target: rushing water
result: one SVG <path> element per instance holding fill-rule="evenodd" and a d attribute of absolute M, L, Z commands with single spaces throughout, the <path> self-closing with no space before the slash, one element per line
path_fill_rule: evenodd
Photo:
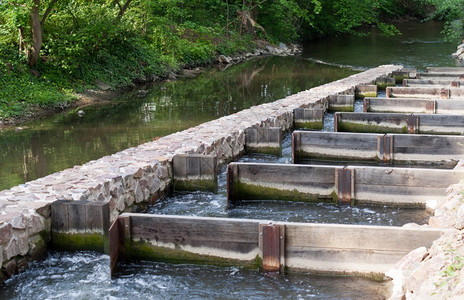
<path fill-rule="evenodd" d="M 294 222 L 329 223 L 369 225 L 400 226 L 408 223 L 427 224 L 430 214 L 423 209 L 411 208 L 402 208 L 376 205 L 347 207 L 339 207 L 329 203 L 310 203 L 275 201 L 255 201 L 245 202 L 239 206 L 227 211 L 227 186 L 226 169 L 224 166 L 218 176 L 218 194 L 208 192 L 178 193 L 164 199 L 151 207 L 147 212 L 157 214 L 182 215 L 212 217 L 263 219 L 275 221 Z M 271 155 L 256 154 L 243 156 L 239 161 L 244 162 L 275 163 L 291 163 L 291 137 L 288 133 L 283 140 L 282 158 Z M 325 125 L 326 129 L 330 128 L 330 123 Z"/>
<path fill-rule="evenodd" d="M 385 284 L 354 277 L 328 277 L 297 273 L 280 276 L 264 276 L 257 271 L 233 267 L 210 267 L 191 265 L 174 265 L 162 263 L 148 262 L 126 265 L 117 279 L 110 279 L 109 260 L 108 256 L 89 252 L 79 253 L 51 253 L 46 261 L 34 263 L 27 271 L 9 280 L 6 287 L 0 290 L 0 299 L 112 299 L 260 299 L 367 299 L 371 300 L 384 299 Z"/>
<path fill-rule="evenodd" d="M 450 54 L 455 51 L 455 45 L 441 42 L 441 23 L 405 24 L 398 25 L 402 36 L 385 38 L 374 27 L 368 37 L 342 37 L 318 41 L 306 46 L 301 57 L 268 57 L 254 60 L 219 71 L 213 68 L 207 70 L 197 78 L 159 84 L 149 87 L 147 96 L 138 99 L 136 92 L 127 94 L 103 107 L 86 109 L 84 117 L 80 118 L 74 113 L 66 113 L 43 121 L 27 124 L 22 131 L 6 130 L 0 133 L 0 190 L 154 139 L 249 107 L 281 98 L 287 95 L 353 74 L 353 70 L 344 66 L 350 66 L 357 70 L 393 63 L 424 69 L 428 66 L 455 66 Z M 115 279 L 109 278 L 109 260 L 107 255 L 84 253 L 50 253 L 46 261 L 34 263 L 23 273 L 8 280 L 4 286 L 0 286 L 0 299 L 235 299 L 239 298 L 260 299 L 383 299 L 383 284 L 353 277 L 322 277 L 298 273 L 274 277 L 261 274 L 253 270 L 144 262 L 125 266 L 120 277 Z M 176 214 L 230 217 L 262 218 L 285 221 L 399 225 L 409 222 L 424 223 L 428 216 L 423 210 L 404 210 L 374 206 L 338 208 L 333 205 L 271 202 L 265 203 L 255 202 L 227 211 L 225 207 L 224 171 L 220 173 L 220 194 L 200 193 L 176 194 L 152 207 L 150 212 Z M 259 155 L 246 157 L 241 160 L 289 163 L 289 146 L 280 158 Z M 329 127 L 334 118 L 328 115 L 326 121 Z"/>

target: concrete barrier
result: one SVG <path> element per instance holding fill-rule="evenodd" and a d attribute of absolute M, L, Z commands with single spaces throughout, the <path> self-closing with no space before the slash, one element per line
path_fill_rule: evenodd
<path fill-rule="evenodd" d="M 355 132 L 388 133 L 417 133 L 419 125 L 418 119 L 415 115 L 409 114 L 378 113 L 377 113 L 334 113 L 334 132 Z"/>
<path fill-rule="evenodd" d="M 355 97 L 358 99 L 362 99 L 366 97 L 377 97 L 377 85 L 357 85 L 355 89 Z"/>
<path fill-rule="evenodd" d="M 338 94 L 336 95 L 330 95 L 329 98 L 329 105 L 328 109 L 330 112 L 341 111 L 354 111 L 354 107 L 355 95 L 345 94 Z"/>
<path fill-rule="evenodd" d="M 250 127 L 245 130 L 245 151 L 249 153 L 258 153 L 271 154 L 281 156 L 282 154 L 282 128 L 278 127 Z"/>
<path fill-rule="evenodd" d="M 323 129 L 324 125 L 323 123 L 325 108 L 319 107 L 312 108 L 298 108 L 293 111 L 294 119 L 294 128 L 302 129 L 319 130 Z"/>
<path fill-rule="evenodd" d="M 464 74 L 464 68 L 462 67 L 427 67 L 426 70 L 427 73 L 439 73 L 456 74 Z"/>
<path fill-rule="evenodd" d="M 51 203 L 51 244 L 54 249 L 59 250 L 71 251 L 86 250 L 95 251 L 103 253 L 108 253 L 108 231 L 110 222 L 109 211 L 109 204 L 99 202 L 59 200 Z"/>
<path fill-rule="evenodd" d="M 294 131 L 292 135 L 292 163 L 310 162 L 320 160 L 328 160 L 341 162 L 346 160 L 355 161 L 379 161 L 381 158 L 378 148 L 379 138 L 383 138 L 384 135 L 374 134 L 343 133 L 321 132 L 314 132 Z"/>
<path fill-rule="evenodd" d="M 245 201 L 254 200 L 278 200 L 308 202 L 332 202 L 342 204 L 368 203 L 399 206 L 425 207 L 427 201 L 436 201 L 446 198 L 446 189 L 449 185 L 457 183 L 464 177 L 464 173 L 458 170 L 407 168 L 345 166 L 299 165 L 240 163 L 230 163 L 227 172 L 228 205 L 229 209 Z"/>
<path fill-rule="evenodd" d="M 313 224 L 235 219 L 136 214 L 122 214 L 113 224 L 110 236 L 111 251 L 110 261 L 112 277 L 117 274 L 118 261 L 148 260 L 219 265 L 235 265 L 256 268 L 261 268 L 265 271 L 297 271 L 339 274 L 363 274 L 371 276 L 382 276 L 388 270 L 402 257 L 409 252 L 419 247 L 430 247 L 433 241 L 441 236 L 444 231 L 440 229 L 369 226 L 355 225 Z"/>
<path fill-rule="evenodd" d="M 451 93 L 450 89 L 446 88 L 420 87 L 422 88 L 416 87 L 386 87 L 386 98 L 431 98 L 448 99 L 451 97 Z M 455 91 L 455 98 L 457 94 Z"/>
<path fill-rule="evenodd" d="M 435 100 L 435 114 L 440 114 L 459 115 L 464 115 L 464 101 L 460 100 Z"/>
<path fill-rule="evenodd" d="M 457 74 L 441 73 L 417 73 L 417 79 L 437 80 L 448 80 L 452 81 L 463 80 L 464 78 L 464 73 Z"/>
<path fill-rule="evenodd" d="M 392 72 L 392 76 L 398 84 L 402 83 L 404 79 L 412 78 L 416 78 L 417 70 L 418 69 L 408 68 L 402 68 L 404 69 L 394 71 Z"/>
<path fill-rule="evenodd" d="M 414 165 L 442 167 L 451 168 L 455 167 L 459 160 L 464 159 L 464 136 L 422 135 L 389 134 L 353 133 L 312 132 L 300 131 L 294 131 L 292 137 L 293 152 L 292 153 L 293 163 L 310 162 L 322 160 L 341 161 L 367 161 L 373 163 L 389 163 L 399 165 Z"/>
<path fill-rule="evenodd" d="M 402 114 L 380 113 L 335 113 L 334 128 L 335 132 L 360 132 L 383 133 L 435 134 L 440 135 L 464 135 L 464 115 L 458 115 L 424 114 Z"/>
<path fill-rule="evenodd" d="M 368 97 L 363 100 L 363 112 L 388 113 L 415 113 L 434 114 L 436 110 L 435 106 L 437 101 L 429 99 L 409 98 L 370 98 Z M 450 100 L 440 100 L 443 101 L 456 101 Z M 463 103 L 463 109 L 464 107 L 464 100 Z"/>
<path fill-rule="evenodd" d="M 396 79 L 393 77 L 389 77 L 385 76 L 376 79 L 375 84 L 377 85 L 378 89 L 384 89 L 389 86 L 396 86 Z"/>
<path fill-rule="evenodd" d="M 439 80 L 413 79 L 404 79 L 403 82 L 403 86 L 406 87 L 421 87 L 430 86 L 434 87 L 438 86 L 448 88 L 457 88 L 461 87 L 461 82 L 458 80 Z"/>
<path fill-rule="evenodd" d="M 464 101 L 462 100 L 427 99 L 413 98 L 365 98 L 363 105 L 363 112 L 386 113 L 405 113 L 438 114 L 460 115 L 464 115 Z"/>
<path fill-rule="evenodd" d="M 216 156 L 210 155 L 186 154 L 178 154 L 173 157 L 173 187 L 174 191 L 195 191 L 199 190 L 217 192 L 217 160 Z"/>

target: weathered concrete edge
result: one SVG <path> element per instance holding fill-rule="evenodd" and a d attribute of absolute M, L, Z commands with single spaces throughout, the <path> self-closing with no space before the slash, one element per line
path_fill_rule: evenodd
<path fill-rule="evenodd" d="M 334 94 L 354 91 L 356 85 L 372 84 L 378 77 L 387 75 L 403 67 L 395 65 L 385 65 L 356 74 L 343 79 L 304 91 L 274 102 L 252 107 L 239 112 L 144 144 L 60 172 L 0 192 L 0 266 L 6 275 L 10 276 L 27 267 L 27 261 L 43 257 L 43 251 L 38 251 L 50 240 L 50 204 L 57 200 L 81 200 L 109 202 L 111 220 L 115 219 L 122 212 L 128 210 L 135 205 L 153 202 L 163 196 L 169 189 L 172 179 L 172 159 L 175 154 L 182 153 L 211 154 L 216 155 L 220 164 L 227 162 L 238 156 L 244 151 L 245 137 L 244 132 L 246 128 L 253 126 L 267 126 L 280 127 L 284 130 L 291 129 L 293 121 L 293 109 L 301 107 L 307 107 Z"/>

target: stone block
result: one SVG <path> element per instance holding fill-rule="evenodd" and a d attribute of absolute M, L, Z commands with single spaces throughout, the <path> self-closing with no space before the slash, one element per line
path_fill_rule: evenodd
<path fill-rule="evenodd" d="M 10 240 L 12 236 L 13 228 L 13 226 L 12 225 L 8 223 L 3 223 L 5 224 L 0 225 L 0 245 L 6 245 Z"/>

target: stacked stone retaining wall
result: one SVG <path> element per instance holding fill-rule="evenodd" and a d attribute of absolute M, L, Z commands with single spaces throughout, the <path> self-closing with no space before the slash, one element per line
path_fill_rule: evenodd
<path fill-rule="evenodd" d="M 52 202 L 59 200 L 80 200 L 109 202 L 111 221 L 117 218 L 120 213 L 155 202 L 169 191 L 172 180 L 172 158 L 177 154 L 184 153 L 207 154 L 216 155 L 219 165 L 235 159 L 244 152 L 246 128 L 253 126 L 263 126 L 282 127 L 283 131 L 293 127 L 293 109 L 301 107 L 307 107 L 316 102 L 327 99 L 331 95 L 353 91 L 356 85 L 371 84 L 378 78 L 400 69 L 401 66 L 385 65 L 330 83 L 295 94 L 274 102 L 252 107 L 239 112 L 138 146 L 68 169 L 47 176 L 0 192 L 0 268 L 0 281 L 25 269 L 30 261 L 46 256 L 47 246 L 51 236 L 50 206 Z"/>

